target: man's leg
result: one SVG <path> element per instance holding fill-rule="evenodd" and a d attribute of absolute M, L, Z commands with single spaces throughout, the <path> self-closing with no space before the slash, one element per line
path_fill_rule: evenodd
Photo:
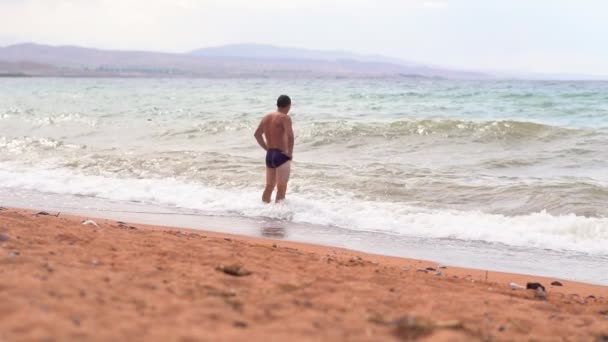
<path fill-rule="evenodd" d="M 289 179 L 290 173 L 290 168 L 291 162 L 287 161 L 279 167 L 276 170 L 277 193 L 276 198 L 276 202 L 279 202 L 286 198 L 285 197 L 287 188 L 287 184 Z"/>
<path fill-rule="evenodd" d="M 269 168 L 267 166 L 266 171 L 266 185 L 263 194 L 262 198 L 263 202 L 268 203 L 270 203 L 271 199 L 271 196 L 276 184 L 276 181 L 277 169 Z"/>

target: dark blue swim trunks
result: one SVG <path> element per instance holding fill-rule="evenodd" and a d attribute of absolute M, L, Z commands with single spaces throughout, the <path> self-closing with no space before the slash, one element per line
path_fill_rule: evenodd
<path fill-rule="evenodd" d="M 279 167 L 288 161 L 292 160 L 291 159 L 290 157 L 284 154 L 281 150 L 277 149 L 269 149 L 267 150 L 266 161 L 266 166 L 269 168 L 277 168 Z"/>

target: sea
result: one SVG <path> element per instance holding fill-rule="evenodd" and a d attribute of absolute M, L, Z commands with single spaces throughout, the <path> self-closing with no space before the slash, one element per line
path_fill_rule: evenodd
<path fill-rule="evenodd" d="M 608 82 L 590 81 L 454 80 L 415 78 L 387 79 L 139 79 L 117 78 L 0 78 L 0 204 L 94 215 L 135 219 L 146 212 L 149 221 L 203 228 L 347 247 L 374 253 L 425 258 L 463 266 L 530 273 L 608 284 Z M 264 153 L 252 136 L 263 115 L 275 109 L 276 99 L 281 93 L 291 96 L 295 139 L 292 173 L 285 203 L 267 205 L 260 202 L 264 179 Z"/>

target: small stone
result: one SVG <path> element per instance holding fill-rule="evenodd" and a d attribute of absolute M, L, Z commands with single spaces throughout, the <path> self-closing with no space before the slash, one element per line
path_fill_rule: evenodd
<path fill-rule="evenodd" d="M 461 321 L 457 320 L 451 320 L 449 321 L 441 321 L 435 322 L 434 327 L 437 328 L 457 329 L 459 329 L 463 328 L 463 325 Z"/>
<path fill-rule="evenodd" d="M 79 318 L 75 317 L 74 318 L 73 316 L 72 321 L 75 326 L 80 326 L 81 323 Z"/>
<path fill-rule="evenodd" d="M 367 321 L 378 324 L 386 324 L 386 322 L 384 318 L 381 314 L 377 313 L 374 312 L 374 313 L 369 314 L 368 318 L 367 316 Z"/>
<path fill-rule="evenodd" d="M 411 341 L 418 340 L 419 338 L 432 333 L 433 328 L 431 324 L 426 322 L 417 320 L 415 317 L 405 317 L 393 323 L 396 327 L 394 333 L 402 340 L 407 341 Z"/>
<path fill-rule="evenodd" d="M 498 328 L 498 331 L 501 332 L 505 331 L 505 329 L 504 325 L 500 325 Z"/>
<path fill-rule="evenodd" d="M 5 242 L 9 240 L 10 240 L 9 236 L 5 234 L 1 233 L 0 234 L 0 242 Z"/>
<path fill-rule="evenodd" d="M 19 254 L 19 252 L 11 252 L 7 254 L 7 257 L 10 258 L 14 258 L 18 256 Z"/>
<path fill-rule="evenodd" d="M 509 287 L 512 289 L 524 289 L 526 288 L 518 284 L 512 282 L 512 283 L 509 284 Z"/>
<path fill-rule="evenodd" d="M 4 207 L 0 207 L 0 211 L 6 210 L 8 209 Z"/>
<path fill-rule="evenodd" d="M 526 288 L 527 289 L 535 290 L 542 289 L 543 292 L 547 290 L 545 288 L 542 284 L 535 282 L 533 283 L 529 282 L 531 283 L 527 283 Z"/>
<path fill-rule="evenodd" d="M 278 248 L 277 244 L 272 244 L 273 249 L 274 248 Z"/>
<path fill-rule="evenodd" d="M 407 272 L 408 270 L 409 272 L 409 268 L 405 266 L 402 268 L 402 270 Z"/>
<path fill-rule="evenodd" d="M 52 268 L 49 264 L 45 264 L 44 266 L 43 264 L 43 268 L 47 270 L 47 272 L 52 273 L 54 272 L 54 268 Z"/>
<path fill-rule="evenodd" d="M 440 276 L 443 274 L 440 272 L 435 272 L 434 275 L 436 276 Z"/>
<path fill-rule="evenodd" d="M 50 215 L 49 213 L 45 211 L 40 211 L 42 212 L 39 212 L 35 215 L 46 216 Z"/>
<path fill-rule="evenodd" d="M 239 277 L 243 276 L 247 276 L 253 273 L 248 270 L 243 267 L 245 266 L 237 265 L 230 265 L 228 266 L 220 265 L 216 267 L 216 270 L 220 271 L 226 274 Z"/>
<path fill-rule="evenodd" d="M 558 281 L 554 281 L 550 284 L 553 286 L 562 286 L 564 285 L 560 282 Z"/>
<path fill-rule="evenodd" d="M 427 267 L 426 270 L 429 271 L 433 272 L 437 270 L 436 269 L 432 267 Z"/>
<path fill-rule="evenodd" d="M 230 238 L 224 238 L 225 241 L 229 241 L 229 242 L 233 240 Z"/>
<path fill-rule="evenodd" d="M 84 225 L 91 225 L 97 227 L 95 228 L 100 228 L 98 224 L 95 221 L 91 220 L 83 220 L 81 223 Z"/>
<path fill-rule="evenodd" d="M 427 273 L 429 272 L 427 271 L 429 270 L 420 268 L 416 270 L 416 272 Z"/>
<path fill-rule="evenodd" d="M 241 321 L 234 321 L 233 325 L 238 328 L 245 328 L 249 325 L 245 322 Z"/>
<path fill-rule="evenodd" d="M 441 264 L 436 267 L 439 269 L 447 269 L 447 266 L 443 265 L 441 265 Z"/>

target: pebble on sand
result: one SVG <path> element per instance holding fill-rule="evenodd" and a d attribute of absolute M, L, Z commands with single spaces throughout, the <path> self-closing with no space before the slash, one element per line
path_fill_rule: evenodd
<path fill-rule="evenodd" d="M 100 227 L 95 221 L 91 220 L 83 220 L 82 223 L 84 225 L 92 225 L 96 227 L 96 228 L 100 228 Z"/>
<path fill-rule="evenodd" d="M 392 326 L 395 327 L 394 333 L 400 338 L 404 340 L 415 340 L 419 338 L 432 333 L 436 329 L 449 329 L 456 330 L 465 328 L 459 320 L 441 321 L 434 322 L 421 319 L 414 316 L 406 316 L 394 321 L 387 321 L 383 319 L 381 315 L 375 315 L 369 319 L 373 323 Z"/>
<path fill-rule="evenodd" d="M 249 325 L 246 322 L 242 321 L 234 321 L 233 325 L 238 328 L 245 328 Z"/>
<path fill-rule="evenodd" d="M 253 273 L 248 270 L 243 267 L 245 266 L 237 265 L 230 265 L 226 266 L 224 265 L 220 265 L 216 267 L 216 271 L 217 270 L 229 275 L 238 277 L 245 276 L 252 274 Z"/>
<path fill-rule="evenodd" d="M 512 282 L 509 285 L 509 287 L 512 289 L 525 289 L 526 287 L 520 285 Z"/>
<path fill-rule="evenodd" d="M 535 290 L 541 289 L 542 291 L 546 291 L 545 287 L 541 284 L 537 282 L 530 282 L 526 284 L 526 289 L 530 289 Z"/>

